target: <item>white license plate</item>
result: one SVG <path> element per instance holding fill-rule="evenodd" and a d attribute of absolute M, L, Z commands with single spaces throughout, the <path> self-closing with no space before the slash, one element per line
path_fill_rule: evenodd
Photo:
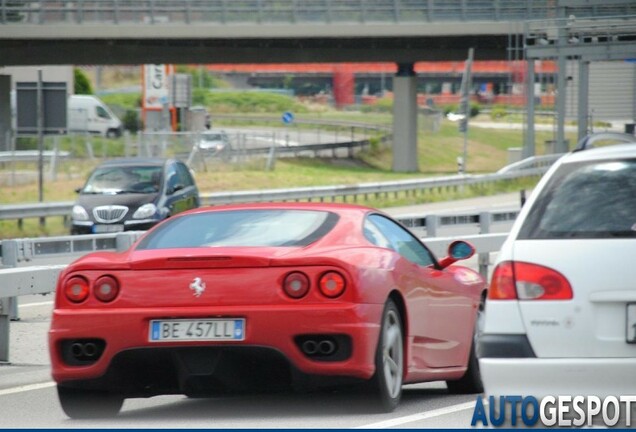
<path fill-rule="evenodd" d="M 627 342 L 630 343 L 636 343 L 636 303 L 627 304 L 627 330 L 626 328 Z"/>
<path fill-rule="evenodd" d="M 150 323 L 150 330 L 149 339 L 151 342 L 174 341 L 221 341 L 225 340 L 234 341 L 239 341 L 244 340 L 245 334 L 245 319 L 177 319 L 175 320 L 152 320 Z"/>
<path fill-rule="evenodd" d="M 114 224 L 110 225 L 94 225 L 93 228 L 93 232 L 96 233 L 107 233 L 120 232 L 124 231 L 124 225 L 120 224 Z"/>

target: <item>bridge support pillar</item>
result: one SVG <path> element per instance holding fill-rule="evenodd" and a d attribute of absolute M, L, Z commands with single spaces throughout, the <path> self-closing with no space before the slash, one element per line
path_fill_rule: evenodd
<path fill-rule="evenodd" d="M 398 71 L 393 81 L 394 92 L 393 123 L 393 157 L 392 170 L 398 172 L 415 172 L 419 170 L 418 164 L 417 143 L 417 99 L 416 88 L 417 80 L 413 63 L 398 63 Z"/>
<path fill-rule="evenodd" d="M 10 151 L 12 147 L 11 144 L 11 108 L 10 103 L 11 77 L 8 75 L 0 75 L 0 151 Z"/>
<path fill-rule="evenodd" d="M 587 136 L 589 126 L 589 70 L 590 62 L 583 59 L 579 59 L 579 76 L 578 99 L 578 131 L 577 142 Z"/>
<path fill-rule="evenodd" d="M 536 155 L 535 140 L 535 69 L 534 71 L 535 65 L 534 59 L 527 59 L 526 91 L 527 113 L 527 126 L 524 145 L 522 151 L 522 159 L 528 158 Z"/>

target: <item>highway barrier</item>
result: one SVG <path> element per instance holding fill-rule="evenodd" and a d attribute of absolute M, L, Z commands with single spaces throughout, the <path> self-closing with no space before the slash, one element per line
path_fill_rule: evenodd
<path fill-rule="evenodd" d="M 366 198 L 370 196 L 380 197 L 405 192 L 414 194 L 438 190 L 455 189 L 463 186 L 484 185 L 490 183 L 526 177 L 535 177 L 543 175 L 560 154 L 537 156 L 526 159 L 496 173 L 473 175 L 468 174 L 440 177 L 381 182 L 364 183 L 349 185 L 339 185 L 243 191 L 207 193 L 201 194 L 201 205 L 215 205 L 237 203 L 284 201 L 334 201 L 338 200 L 356 202 L 362 197 Z M 73 202 L 32 203 L 0 206 L 0 220 L 18 220 L 19 225 L 24 218 L 44 218 L 54 216 L 70 217 Z"/>

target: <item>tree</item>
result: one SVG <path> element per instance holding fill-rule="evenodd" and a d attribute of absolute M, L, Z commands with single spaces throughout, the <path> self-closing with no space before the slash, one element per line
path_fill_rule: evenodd
<path fill-rule="evenodd" d="M 74 72 L 74 94 L 93 94 L 93 90 L 92 85 L 89 79 L 85 73 L 81 70 L 75 67 Z"/>

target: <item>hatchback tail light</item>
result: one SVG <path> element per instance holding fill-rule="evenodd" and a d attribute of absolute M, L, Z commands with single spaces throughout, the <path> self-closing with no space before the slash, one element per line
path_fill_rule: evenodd
<path fill-rule="evenodd" d="M 322 294 L 330 298 L 334 298 L 340 296 L 344 291 L 346 287 L 346 282 L 343 276 L 338 273 L 333 271 L 329 271 L 324 274 L 320 277 L 319 283 L 319 287 Z"/>
<path fill-rule="evenodd" d="M 506 261 L 499 264 L 494 270 L 489 291 L 488 298 L 494 300 L 568 300 L 573 298 L 573 292 L 570 283 L 562 274 L 555 270 L 544 266 L 523 262 Z"/>
<path fill-rule="evenodd" d="M 80 303 L 87 299 L 89 292 L 89 284 L 87 280 L 82 277 L 74 276 L 67 280 L 64 286 L 64 294 L 68 300 L 74 303 Z"/>
<path fill-rule="evenodd" d="M 290 297 L 296 299 L 301 298 L 306 295 L 309 290 L 310 286 L 309 278 L 305 274 L 301 272 L 293 272 L 288 274 L 285 278 L 283 282 L 283 289 L 286 294 Z"/>
<path fill-rule="evenodd" d="M 119 284 L 116 279 L 111 276 L 102 276 L 95 281 L 94 288 L 94 294 L 97 299 L 103 302 L 109 302 L 115 299 L 119 292 Z"/>

